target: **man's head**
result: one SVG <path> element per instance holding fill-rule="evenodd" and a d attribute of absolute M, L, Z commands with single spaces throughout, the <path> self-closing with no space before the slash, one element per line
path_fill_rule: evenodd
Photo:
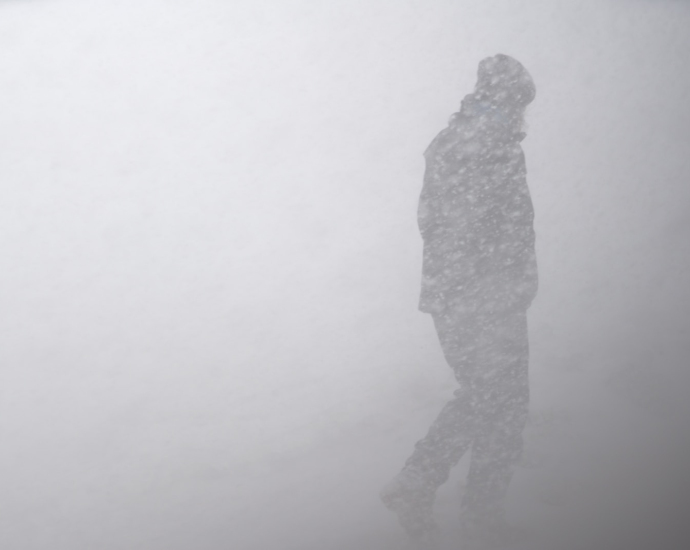
<path fill-rule="evenodd" d="M 534 99 L 536 90 L 533 80 L 525 68 L 516 60 L 504 54 L 499 54 L 484 59 L 479 63 L 478 72 L 478 79 L 475 90 L 475 95 L 492 102 L 524 108 Z"/>

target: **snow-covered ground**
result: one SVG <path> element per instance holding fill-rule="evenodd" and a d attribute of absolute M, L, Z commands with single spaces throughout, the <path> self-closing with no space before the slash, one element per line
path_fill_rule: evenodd
<path fill-rule="evenodd" d="M 378 489 L 398 468 L 454 388 L 429 319 L 416 311 L 422 252 L 414 215 L 423 171 L 422 152 L 473 85 L 478 60 L 501 51 L 525 64 L 538 86 L 524 145 L 535 211 L 541 290 L 531 312 L 533 418 L 527 431 L 527 454 L 510 491 L 510 510 L 516 520 L 561 532 L 596 523 L 587 514 L 605 516 L 625 499 L 664 485 L 682 451 L 673 448 L 686 418 L 690 241 L 688 24 L 690 4 L 678 1 L 406 1 L 15 0 L 0 2 L 0 360 L 0 548 L 28 550 L 135 549 L 158 550 L 395 548 L 401 541 L 394 518 L 377 502 Z M 439 496 L 438 517 L 451 529 L 463 464 Z"/>

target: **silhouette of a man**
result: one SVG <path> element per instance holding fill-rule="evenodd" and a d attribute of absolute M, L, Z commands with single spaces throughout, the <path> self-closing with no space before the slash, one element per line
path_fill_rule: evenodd
<path fill-rule="evenodd" d="M 418 442 L 403 469 L 380 493 L 385 505 L 398 514 L 402 526 L 413 539 L 424 540 L 434 535 L 432 509 L 436 489 L 448 479 L 451 468 L 471 449 L 471 464 L 462 503 L 464 532 L 501 533 L 506 531 L 503 503 L 515 464 L 522 458 L 522 432 L 527 419 L 529 398 L 527 310 L 537 292 L 537 272 L 534 243 L 533 208 L 527 184 L 524 156 L 521 144 L 525 108 L 535 97 L 535 88 L 528 71 L 515 59 L 501 54 L 480 61 L 475 92 L 464 97 L 460 111 L 451 117 L 449 125 L 432 142 L 425 153 L 426 168 L 418 213 L 418 224 L 424 242 L 422 287 L 419 310 L 431 314 L 445 357 L 460 385 L 452 400 L 446 404 L 424 438 Z"/>

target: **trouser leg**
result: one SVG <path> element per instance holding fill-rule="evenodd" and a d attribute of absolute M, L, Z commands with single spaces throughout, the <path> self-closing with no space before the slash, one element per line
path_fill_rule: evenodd
<path fill-rule="evenodd" d="M 485 432 L 478 434 L 473 443 L 471 464 L 462 505 L 466 513 L 471 519 L 492 518 L 500 519 L 503 513 L 503 505 L 516 463 L 520 460 L 522 449 L 522 425 L 506 426 L 488 426 Z"/>
<path fill-rule="evenodd" d="M 460 383 L 461 387 L 454 392 L 454 396 L 443 408 L 432 424 L 426 436 L 416 444 L 414 452 L 406 462 L 404 470 L 412 470 L 423 479 L 429 495 L 432 499 L 437 488 L 447 481 L 451 470 L 460 460 L 472 445 L 473 433 L 472 391 L 467 374 L 471 372 L 471 368 L 476 352 L 477 333 L 480 326 L 474 319 L 455 317 L 451 312 L 433 318 L 444 355 Z"/>
<path fill-rule="evenodd" d="M 477 354 L 478 371 L 475 380 L 473 413 L 475 422 L 472 455 L 463 506 L 467 515 L 475 519 L 500 517 L 514 468 L 521 458 L 523 446 L 522 433 L 527 419 L 529 399 L 528 366 L 528 348 L 526 318 L 523 314 L 497 320 L 486 331 L 484 341 L 479 343 Z"/>
<path fill-rule="evenodd" d="M 430 493 L 434 493 L 438 487 L 447 481 L 451 470 L 459 461 L 472 444 L 472 438 L 470 421 L 471 417 L 470 399 L 467 390 L 461 389 L 455 392 L 455 396 L 446 404 L 432 424 L 426 436 L 415 445 L 415 450 L 406 462 L 405 469 L 412 469 L 422 477 Z"/>

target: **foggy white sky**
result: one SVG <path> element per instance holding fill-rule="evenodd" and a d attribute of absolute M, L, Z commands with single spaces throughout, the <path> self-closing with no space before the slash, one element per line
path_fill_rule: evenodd
<path fill-rule="evenodd" d="M 528 138 L 523 142 L 535 211 L 541 290 L 530 314 L 535 403 L 555 403 L 564 390 L 560 372 L 581 364 L 612 364 L 677 346 L 688 334 L 678 321 L 688 305 L 690 78 L 690 3 L 679 1 L 382 1 L 62 0 L 0 1 L 0 200 L 3 230 L 0 245 L 1 374 L 0 425 L 3 439 L 0 547 L 25 549 L 188 548 L 185 536 L 202 548 L 221 548 L 212 538 L 200 545 L 197 532 L 237 533 L 229 517 L 272 496 L 273 473 L 327 444 L 404 425 L 403 411 L 434 410 L 453 386 L 429 319 L 416 311 L 422 252 L 415 217 L 426 146 L 472 89 L 479 59 L 502 51 L 520 60 L 534 76 L 538 95 L 528 114 Z M 367 470 L 367 452 L 359 450 L 359 465 Z"/>

